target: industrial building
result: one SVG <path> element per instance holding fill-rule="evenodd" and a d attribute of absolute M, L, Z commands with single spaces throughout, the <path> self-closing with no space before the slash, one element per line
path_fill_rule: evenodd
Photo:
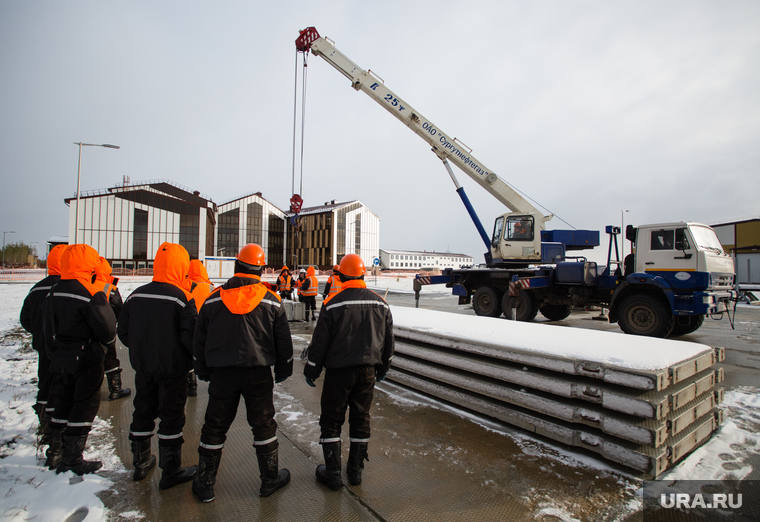
<path fill-rule="evenodd" d="M 292 212 L 288 213 L 290 232 L 288 236 L 288 262 L 295 267 L 309 265 L 314 265 L 322 269 L 327 269 L 338 263 L 346 254 L 353 253 L 359 255 L 367 267 L 371 266 L 379 248 L 379 237 L 380 219 L 358 200 L 342 203 L 333 200 L 317 207 L 302 208 L 297 219 Z"/>
<path fill-rule="evenodd" d="M 192 259 L 202 259 L 213 250 L 215 238 L 216 206 L 209 197 L 164 179 L 130 184 L 127 177 L 122 185 L 106 189 L 80 193 L 78 206 L 76 197 L 66 198 L 65 203 L 70 206 L 69 219 L 69 240 L 72 244 L 77 236 L 79 242 L 90 245 L 109 261 L 114 269 L 137 269 L 152 268 L 155 252 L 163 242 L 179 243 L 186 248 Z"/>
<path fill-rule="evenodd" d="M 256 192 L 217 205 L 209 197 L 165 179 L 132 183 L 126 177 L 123 183 L 110 188 L 80 193 L 77 218 L 76 196 L 64 199 L 69 208 L 69 241 L 89 244 L 111 263 L 113 269 L 135 270 L 152 268 L 155 253 L 162 242 L 179 243 L 187 249 L 192 259 L 233 259 L 245 244 L 256 243 L 264 248 L 268 266 L 278 268 L 285 264 L 296 266 L 314 265 L 322 269 L 332 268 L 346 253 L 357 253 L 369 267 L 379 251 L 379 218 L 358 200 L 340 204 L 334 200 L 318 207 L 303 208 L 297 219 L 293 213 L 283 211 Z"/>
<path fill-rule="evenodd" d="M 217 232 L 213 252 L 207 252 L 207 256 L 235 257 L 243 246 L 249 243 L 256 243 L 264 249 L 267 262 L 269 266 L 281 266 L 284 262 L 284 253 L 285 239 L 287 230 L 285 213 L 263 197 L 261 192 L 255 192 L 218 205 Z"/>
<path fill-rule="evenodd" d="M 748 218 L 748 219 L 711 225 L 716 232 L 725 252 L 733 254 L 739 284 L 760 284 L 760 218 Z"/>
<path fill-rule="evenodd" d="M 448 268 L 459 269 L 463 267 L 468 267 L 473 265 L 473 257 L 464 254 L 417 251 L 395 250 L 380 250 L 380 265 L 382 270 L 422 270 L 426 271 L 441 270 Z"/>

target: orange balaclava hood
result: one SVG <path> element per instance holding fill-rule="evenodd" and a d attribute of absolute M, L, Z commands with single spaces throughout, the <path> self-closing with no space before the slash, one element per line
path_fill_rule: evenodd
<path fill-rule="evenodd" d="M 61 280 L 77 280 L 93 295 L 99 291 L 103 291 L 103 285 L 95 283 L 95 277 L 100 265 L 100 257 L 95 249 L 88 245 L 84 244 L 75 244 L 67 247 L 61 257 Z"/>
<path fill-rule="evenodd" d="M 314 276 L 315 274 L 315 270 L 313 266 L 309 266 L 307 269 L 307 277 L 310 276 Z"/>
<path fill-rule="evenodd" d="M 188 280 L 195 282 L 200 282 L 211 283 L 208 277 L 208 274 L 206 268 L 200 260 L 191 260 L 189 265 L 188 276 Z"/>
<path fill-rule="evenodd" d="M 61 275 L 61 258 L 63 253 L 68 245 L 59 244 L 52 248 L 47 257 L 47 261 L 48 275 Z"/>
<path fill-rule="evenodd" d="M 187 293 L 186 287 L 186 278 L 190 264 L 189 254 L 182 245 L 165 242 L 159 248 L 155 256 L 153 269 L 154 273 L 153 280 L 155 282 L 169 283 L 181 289 Z"/>

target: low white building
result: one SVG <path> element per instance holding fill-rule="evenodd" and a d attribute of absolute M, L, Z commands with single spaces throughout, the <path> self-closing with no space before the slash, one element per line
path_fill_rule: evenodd
<path fill-rule="evenodd" d="M 473 265 L 473 257 L 464 254 L 417 251 L 395 250 L 386 250 L 380 249 L 380 265 L 382 270 L 418 270 L 423 271 L 441 270 L 448 268 L 459 269 L 463 267 L 468 267 Z"/>

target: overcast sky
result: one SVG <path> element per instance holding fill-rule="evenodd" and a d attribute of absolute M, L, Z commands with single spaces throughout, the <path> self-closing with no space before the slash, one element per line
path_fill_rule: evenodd
<path fill-rule="evenodd" d="M 62 200 L 76 194 L 78 142 L 117 144 L 121 149 L 83 148 L 81 190 L 106 189 L 129 175 L 132 181 L 166 178 L 223 202 L 256 190 L 281 209 L 287 209 L 292 185 L 295 40 L 300 29 L 313 25 L 359 66 L 377 73 L 387 86 L 445 132 L 467 144 L 481 163 L 539 204 L 577 228 L 602 231 L 598 258 L 606 257 L 605 225 L 621 223 L 621 210 L 628 209 L 626 225 L 687 220 L 712 224 L 760 215 L 760 1 L 526 1 L 244 2 L 110 2 L 1 0 L 0 5 L 0 224 L 8 242 L 34 242 L 41 252 L 48 237 L 67 234 L 68 208 Z M 473 255 L 479 262 L 485 249 L 442 164 L 425 143 L 320 58 L 309 57 L 302 198 L 308 208 L 332 200 L 360 200 L 381 218 L 380 248 L 448 251 Z M 489 234 L 495 217 L 507 210 L 455 168 Z M 548 228 L 569 228 L 556 217 Z"/>

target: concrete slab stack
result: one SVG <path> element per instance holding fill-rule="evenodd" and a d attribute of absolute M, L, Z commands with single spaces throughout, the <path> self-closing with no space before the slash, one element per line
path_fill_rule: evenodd
<path fill-rule="evenodd" d="M 656 477 L 707 440 L 725 419 L 718 406 L 723 398 L 723 371 L 713 366 L 724 359 L 724 350 L 694 343 L 636 337 L 614 333 L 583 330 L 406 308 L 394 307 L 394 333 L 396 337 L 396 352 L 388 378 L 409 387 L 569 445 L 584 448 L 650 477 Z"/>

